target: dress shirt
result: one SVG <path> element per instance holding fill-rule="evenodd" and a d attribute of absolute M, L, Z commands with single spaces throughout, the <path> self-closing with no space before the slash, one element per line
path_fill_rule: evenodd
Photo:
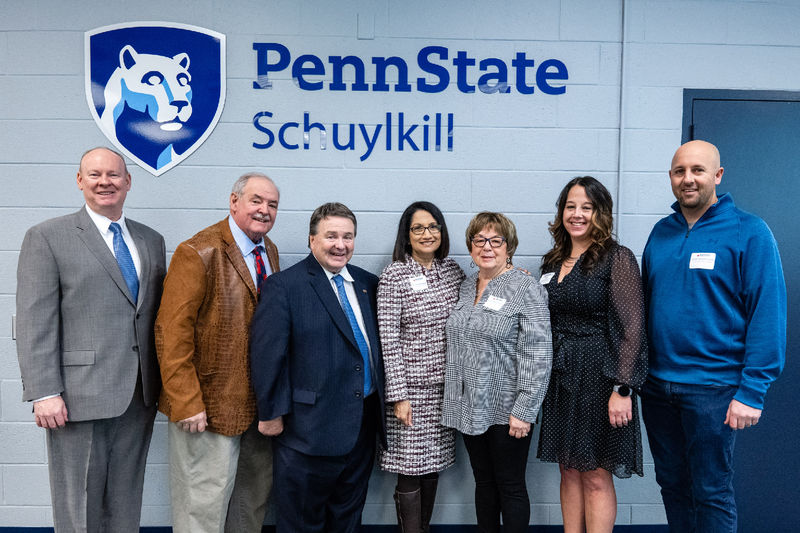
<path fill-rule="evenodd" d="M 323 267 L 323 270 L 329 281 L 331 288 L 340 304 L 342 305 L 335 282 L 332 278 L 337 274 L 341 275 L 344 280 L 344 284 L 345 292 L 358 324 L 369 350 L 370 366 L 370 370 L 371 374 L 374 378 L 372 356 L 372 349 L 366 331 L 358 298 L 354 286 L 354 280 L 345 265 L 338 273 L 332 273 Z M 371 388 L 368 395 L 375 391 L 375 380 L 373 379 Z"/>
<path fill-rule="evenodd" d="M 132 258 L 137 275 L 141 282 L 141 262 L 137 247 L 129 231 L 125 222 L 124 212 L 117 221 L 113 221 L 108 218 L 93 211 L 86 204 L 86 210 L 92 220 L 100 233 L 112 254 L 116 258 L 114 253 L 113 240 L 114 234 L 110 229 L 110 223 L 117 222 L 120 226 L 123 239 L 129 250 Z"/>
<path fill-rule="evenodd" d="M 253 242 L 241 228 L 239 227 L 230 215 L 228 219 L 229 226 L 234 239 L 241 252 L 252 278 L 252 279 L 257 288 L 259 284 L 257 280 L 254 251 L 255 246 L 262 246 L 261 254 L 268 276 L 273 274 L 266 253 L 265 245 L 263 237 L 257 242 Z"/>

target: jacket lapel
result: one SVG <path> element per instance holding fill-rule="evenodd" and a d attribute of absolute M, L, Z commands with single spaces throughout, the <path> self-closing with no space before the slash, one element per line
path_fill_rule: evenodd
<path fill-rule="evenodd" d="M 223 239 L 225 243 L 225 253 L 244 283 L 246 284 L 253 298 L 257 299 L 257 291 L 251 275 L 240 249 L 236 243 L 230 230 L 227 216 L 220 224 L 222 224 L 222 229 Z"/>
<path fill-rule="evenodd" d="M 83 207 L 76 215 L 76 226 L 79 238 L 83 241 L 85 245 L 98 261 L 104 268 L 115 283 L 134 307 L 136 306 L 116 260 L 94 223 Z"/>
<path fill-rule="evenodd" d="M 358 347 L 351 326 L 327 277 L 321 266 L 311 253 L 306 260 L 310 277 L 310 283 L 312 287 L 317 294 L 323 305 L 337 327 L 353 346 L 358 349 Z"/>
<path fill-rule="evenodd" d="M 139 291 L 140 301 L 149 289 L 148 284 L 150 278 L 151 260 L 148 246 L 135 221 L 128 219 L 126 223 L 128 230 L 135 242 L 140 261 L 139 284 Z M 138 309 L 138 301 L 137 306 Z"/>

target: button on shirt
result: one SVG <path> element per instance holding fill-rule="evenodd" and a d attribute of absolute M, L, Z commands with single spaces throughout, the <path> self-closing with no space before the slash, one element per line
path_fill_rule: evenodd
<path fill-rule="evenodd" d="M 354 314 L 359 327 L 370 351 L 370 372 L 372 372 L 372 351 L 369 340 L 365 327 L 359 302 L 354 286 L 354 280 L 347 269 L 345 265 L 338 273 L 344 280 L 344 286 L 347 297 Z M 335 282 L 333 278 L 336 274 L 330 272 L 323 267 L 323 270 L 328 279 L 332 290 L 341 304 Z M 375 391 L 374 378 L 368 395 Z"/>
<path fill-rule="evenodd" d="M 261 256 L 265 264 L 268 276 L 273 273 L 266 254 L 265 245 L 263 237 L 257 242 L 253 242 L 242 229 L 238 227 L 233 218 L 229 216 L 228 221 L 231 232 L 237 245 L 241 252 L 250 273 L 255 286 L 257 287 L 258 285 L 255 263 L 254 246 L 262 246 Z"/>

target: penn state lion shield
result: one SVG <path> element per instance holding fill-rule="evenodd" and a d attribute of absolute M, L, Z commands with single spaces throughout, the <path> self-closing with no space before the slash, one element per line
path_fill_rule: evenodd
<path fill-rule="evenodd" d="M 130 22 L 97 28 L 85 33 L 85 92 L 92 116 L 104 135 L 122 152 L 153 175 L 159 176 L 179 164 L 191 154 L 210 136 L 222 113 L 226 94 L 225 49 L 225 35 L 205 28 L 169 22 Z"/>

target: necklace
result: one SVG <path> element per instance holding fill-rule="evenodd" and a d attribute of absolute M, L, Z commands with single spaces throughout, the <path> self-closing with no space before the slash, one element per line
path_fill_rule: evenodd
<path fill-rule="evenodd" d="M 578 257 L 568 257 L 570 258 L 564 260 L 564 264 L 567 266 L 571 266 L 575 264 L 576 262 L 580 257 L 581 256 L 576 256 Z"/>

